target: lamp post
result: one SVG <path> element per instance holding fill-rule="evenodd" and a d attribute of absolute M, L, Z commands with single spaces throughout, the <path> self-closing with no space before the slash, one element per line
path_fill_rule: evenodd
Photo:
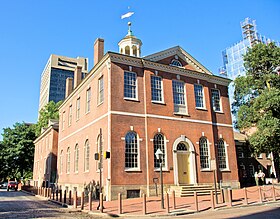
<path fill-rule="evenodd" d="M 162 170 L 162 166 L 163 152 L 158 148 L 155 154 L 157 159 L 158 161 L 159 159 L 160 167 L 160 175 L 161 191 L 161 208 L 164 209 L 164 201 L 163 186 L 163 181 Z"/>

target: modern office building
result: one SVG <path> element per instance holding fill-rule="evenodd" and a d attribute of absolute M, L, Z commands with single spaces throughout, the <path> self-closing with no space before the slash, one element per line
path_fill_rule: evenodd
<path fill-rule="evenodd" d="M 40 94 L 39 107 L 39 112 L 48 102 L 52 101 L 57 102 L 65 98 L 65 88 L 66 78 L 70 77 L 74 78 L 74 70 L 76 66 L 82 66 L 83 77 L 85 76 L 88 70 L 88 59 L 80 57 L 74 58 L 65 57 L 52 54 L 49 59 L 42 73 L 41 78 Z"/>
<path fill-rule="evenodd" d="M 81 80 L 80 71 L 76 68 L 74 79 L 74 87 L 71 79 L 67 79 L 66 91 L 67 95 L 59 110 L 58 163 L 58 186 L 63 190 L 77 190 L 79 195 L 89 183 L 95 181 L 102 185 L 104 195 L 107 200 L 117 199 L 118 193 L 122 193 L 124 198 L 137 197 L 144 193 L 148 196 L 156 194 L 155 182 L 159 180 L 160 162 L 163 166 L 163 173 L 164 189 L 167 190 L 173 186 L 181 188 L 182 185 L 214 185 L 213 171 L 217 169 L 217 178 L 215 182 L 225 186 L 239 187 L 238 174 L 233 131 L 228 94 L 229 79 L 214 75 L 180 46 L 174 47 L 140 58 L 142 42 L 129 29 L 128 33 L 119 43 L 119 53 L 111 52 L 104 53 L 104 40 L 97 39 L 94 46 L 94 66 L 89 72 L 85 79 Z M 162 153 L 162 159 L 158 159 L 155 154 L 159 149 Z M 105 160 L 102 156 L 106 152 L 110 152 L 110 158 Z"/>
<path fill-rule="evenodd" d="M 239 24 L 241 25 L 243 39 L 239 42 L 230 47 L 226 48 L 222 53 L 223 61 L 223 66 L 220 70 L 220 75 L 225 75 L 229 78 L 233 80 L 237 77 L 245 75 L 245 70 L 244 65 L 243 56 L 247 51 L 247 49 L 251 47 L 257 43 L 267 43 L 272 42 L 272 40 L 263 36 L 258 33 L 256 26 L 256 21 L 249 18 L 247 18 Z M 230 103 L 232 104 L 233 101 L 234 91 L 233 83 L 231 83 L 229 87 L 229 91 Z M 279 46 L 279 41 L 274 43 Z"/>

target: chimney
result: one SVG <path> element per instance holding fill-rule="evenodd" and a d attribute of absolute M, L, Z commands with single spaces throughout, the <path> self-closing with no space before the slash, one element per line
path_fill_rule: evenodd
<path fill-rule="evenodd" d="M 81 83 L 82 77 L 82 66 L 76 66 L 74 73 L 74 89 Z"/>
<path fill-rule="evenodd" d="M 94 66 L 101 60 L 104 55 L 104 39 L 98 38 L 97 38 L 94 43 Z"/>
<path fill-rule="evenodd" d="M 73 90 L 73 78 L 69 77 L 66 79 L 66 85 L 65 94 L 65 98 L 66 98 L 70 95 Z"/>

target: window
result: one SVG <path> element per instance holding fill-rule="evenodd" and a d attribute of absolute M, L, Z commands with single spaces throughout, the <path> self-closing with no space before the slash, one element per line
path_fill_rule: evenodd
<path fill-rule="evenodd" d="M 182 67 L 182 65 L 180 61 L 176 59 L 173 59 L 170 64 L 172 66 Z"/>
<path fill-rule="evenodd" d="M 218 89 L 212 89 L 212 94 L 211 92 L 212 98 L 212 106 L 214 111 L 221 111 L 220 95 L 220 93 Z"/>
<path fill-rule="evenodd" d="M 203 86 L 201 85 L 195 84 L 194 87 L 195 97 L 196 107 L 199 108 L 204 108 L 204 101 L 203 90 Z"/>
<path fill-rule="evenodd" d="M 90 112 L 90 108 L 91 94 L 91 88 L 89 88 L 86 92 L 86 113 Z"/>
<path fill-rule="evenodd" d="M 163 102 L 162 87 L 162 78 L 157 76 L 151 76 L 151 81 L 152 97 L 152 101 L 161 102 Z"/>
<path fill-rule="evenodd" d="M 63 169 L 63 150 L 61 150 L 60 155 L 60 172 L 62 175 Z"/>
<path fill-rule="evenodd" d="M 89 161 L 90 153 L 89 142 L 90 141 L 86 140 L 84 150 L 84 171 L 89 171 Z"/>
<path fill-rule="evenodd" d="M 155 154 L 158 149 L 160 149 L 163 153 L 162 163 L 162 167 L 165 168 L 166 166 L 166 154 L 165 149 L 164 136 L 160 133 L 159 133 L 155 135 L 153 139 L 154 149 L 154 168 L 160 168 L 160 163 L 159 159 L 157 159 Z"/>
<path fill-rule="evenodd" d="M 67 150 L 67 162 L 66 165 L 67 163 L 66 172 L 69 173 L 70 171 L 70 147 L 68 147 Z"/>
<path fill-rule="evenodd" d="M 185 98 L 185 94 L 184 83 L 179 81 L 172 81 L 173 94 L 174 110 L 175 113 L 181 113 L 185 114 L 186 112 Z"/>
<path fill-rule="evenodd" d="M 244 158 L 244 154 L 243 149 L 242 147 L 237 147 L 237 154 L 238 158 Z"/>
<path fill-rule="evenodd" d="M 62 130 L 66 129 L 65 128 L 65 110 L 62 114 Z"/>
<path fill-rule="evenodd" d="M 79 120 L 80 116 L 80 98 L 78 98 L 76 102 L 76 120 Z"/>
<path fill-rule="evenodd" d="M 249 175 L 250 177 L 254 177 L 255 169 L 253 165 L 251 163 L 249 166 Z"/>
<path fill-rule="evenodd" d="M 76 144 L 74 154 L 74 171 L 77 172 L 78 172 L 79 157 L 79 149 L 78 144 Z"/>
<path fill-rule="evenodd" d="M 259 159 L 262 159 L 263 158 L 262 153 L 258 153 L 258 155 L 257 155 Z"/>
<path fill-rule="evenodd" d="M 200 138 L 199 142 L 200 158 L 200 163 L 201 169 L 208 169 L 210 168 L 209 161 L 209 151 L 208 142 L 206 138 L 202 137 L 203 138 Z"/>
<path fill-rule="evenodd" d="M 129 168 L 127 169 L 134 168 L 138 168 L 138 143 L 137 136 L 135 132 L 128 132 L 125 137 L 125 168 Z"/>
<path fill-rule="evenodd" d="M 72 105 L 70 105 L 69 108 L 69 112 L 68 125 L 70 126 L 72 123 Z"/>
<path fill-rule="evenodd" d="M 128 72 L 124 72 L 124 96 L 125 98 L 136 99 L 137 97 L 137 90 L 136 77 L 137 79 L 136 73 Z"/>
<path fill-rule="evenodd" d="M 104 83 L 103 76 L 99 78 L 98 83 L 98 104 L 101 104 L 104 100 Z"/>
<path fill-rule="evenodd" d="M 218 156 L 219 168 L 222 169 L 226 169 L 227 167 L 226 156 L 225 145 L 223 140 L 221 138 L 218 142 L 218 146 L 217 144 L 218 148 L 217 147 L 218 151 Z"/>

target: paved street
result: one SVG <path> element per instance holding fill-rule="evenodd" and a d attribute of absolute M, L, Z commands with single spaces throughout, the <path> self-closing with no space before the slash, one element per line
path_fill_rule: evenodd
<path fill-rule="evenodd" d="M 8 192 L 4 189 L 0 189 L 0 218 L 67 218 L 93 218 L 93 216 L 79 212 L 70 211 L 72 209 L 63 208 L 57 205 L 30 195 L 26 194 L 22 192 L 18 192 L 12 191 Z"/>

